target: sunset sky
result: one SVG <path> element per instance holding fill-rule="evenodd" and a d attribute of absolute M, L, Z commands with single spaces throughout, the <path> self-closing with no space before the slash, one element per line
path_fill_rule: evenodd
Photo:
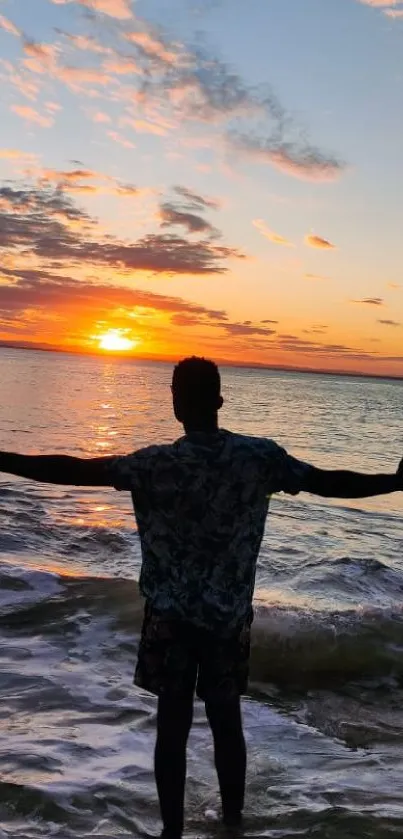
<path fill-rule="evenodd" d="M 126 0 L 0 0 L 1 96 L 0 183 L 0 340 L 106 352 L 115 349 L 141 356 L 174 357 L 196 352 L 221 360 L 398 375 L 403 375 L 403 68 L 403 0 Z"/>

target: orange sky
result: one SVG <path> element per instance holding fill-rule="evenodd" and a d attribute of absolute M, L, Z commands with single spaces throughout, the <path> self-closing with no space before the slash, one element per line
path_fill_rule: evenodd
<path fill-rule="evenodd" d="M 401 273 L 401 217 L 403 120 L 393 104 L 401 99 L 400 61 L 403 32 L 399 3 L 362 0 L 345 3 L 352 58 L 340 65 L 339 56 L 346 54 L 346 31 L 337 2 L 320 11 L 312 0 L 297 8 L 291 0 L 271 0 L 270 9 L 256 0 L 249 8 L 222 0 L 202 8 L 197 22 L 186 0 L 173 0 L 172 15 L 156 0 L 153 10 L 142 0 L 36 0 L 34 8 L 16 0 L 0 17 L 2 56 L 2 145 L 0 149 L 0 341 L 100 352 L 129 352 L 139 356 L 175 358 L 194 353 L 234 362 L 403 375 L 403 279 Z"/>

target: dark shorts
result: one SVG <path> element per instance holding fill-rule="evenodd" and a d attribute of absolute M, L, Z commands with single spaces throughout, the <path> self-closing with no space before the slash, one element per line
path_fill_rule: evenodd
<path fill-rule="evenodd" d="M 218 634 L 197 627 L 189 623 L 156 612 L 146 603 L 134 683 L 138 686 L 158 696 L 170 694 L 174 697 L 193 696 L 195 690 L 198 697 L 205 701 L 228 701 L 245 693 L 247 689 L 249 670 L 250 642 L 250 632 L 253 615 L 237 633 L 229 637 L 222 637 Z"/>

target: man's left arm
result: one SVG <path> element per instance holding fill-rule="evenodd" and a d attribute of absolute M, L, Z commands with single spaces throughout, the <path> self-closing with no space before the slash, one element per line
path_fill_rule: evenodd
<path fill-rule="evenodd" d="M 118 459 L 111 456 L 87 459 L 61 455 L 26 455 L 0 451 L 0 471 L 35 481 L 63 485 L 112 487 L 116 485 L 114 464 Z"/>
<path fill-rule="evenodd" d="M 361 498 L 381 495 L 403 490 L 403 458 L 395 474 L 367 474 L 344 470 L 323 470 L 312 466 L 307 468 L 300 483 L 300 490 L 324 497 L 343 498 Z"/>

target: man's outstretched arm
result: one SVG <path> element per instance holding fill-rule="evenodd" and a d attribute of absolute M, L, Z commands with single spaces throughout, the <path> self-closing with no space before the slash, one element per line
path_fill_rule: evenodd
<path fill-rule="evenodd" d="M 314 467 L 307 470 L 300 490 L 324 497 L 343 498 L 359 498 L 375 496 L 403 490 L 403 459 L 395 474 L 366 474 L 350 471 L 338 470 L 332 471 L 324 470 Z"/>
<path fill-rule="evenodd" d="M 0 472 L 4 472 L 35 481 L 65 485 L 88 486 L 114 486 L 112 467 L 115 457 L 105 457 L 85 459 L 61 455 L 44 455 L 38 456 L 24 455 L 7 452 L 0 452 Z"/>

